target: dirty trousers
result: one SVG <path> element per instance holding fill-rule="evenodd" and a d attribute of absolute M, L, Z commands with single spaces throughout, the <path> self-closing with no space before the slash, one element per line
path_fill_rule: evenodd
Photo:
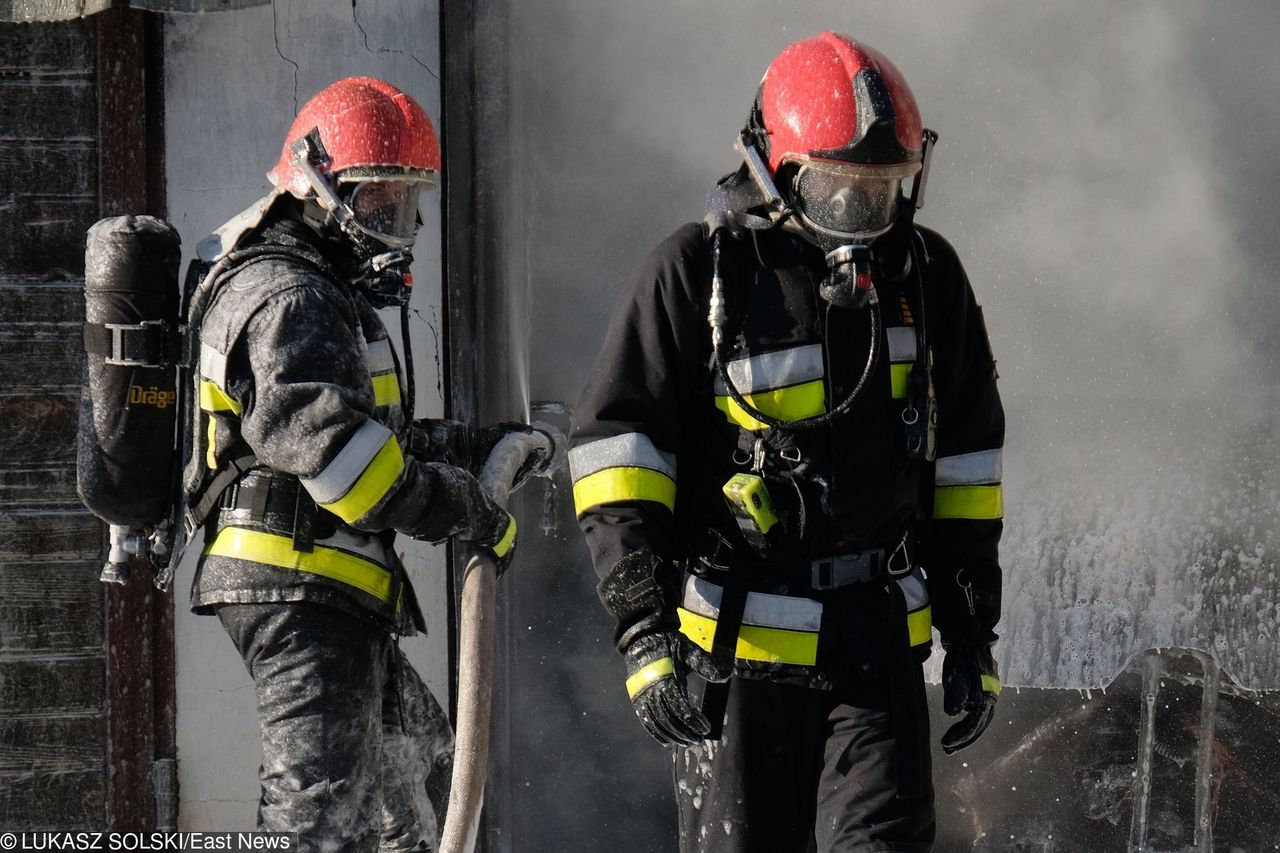
<path fill-rule="evenodd" d="M 847 682 L 830 692 L 735 677 L 732 682 L 722 740 L 674 751 L 681 853 L 926 853 L 932 848 L 935 826 L 932 786 L 924 766 L 923 796 L 907 799 L 898 797 L 895 729 L 890 688 L 885 679 Z M 929 759 L 927 709 L 917 708 L 913 737 L 920 738 L 925 762 Z"/>
<path fill-rule="evenodd" d="M 217 613 L 244 660 L 255 686 L 263 749 L 258 824 L 262 831 L 298 833 L 301 851 L 436 850 L 438 826 L 443 819 L 452 767 L 453 734 L 445 714 L 389 634 L 377 626 L 335 608 L 313 603 L 222 605 Z"/>

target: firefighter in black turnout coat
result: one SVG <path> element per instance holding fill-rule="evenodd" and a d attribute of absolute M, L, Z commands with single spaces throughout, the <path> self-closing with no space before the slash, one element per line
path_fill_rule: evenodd
<path fill-rule="evenodd" d="M 744 164 L 711 192 L 705 222 L 683 226 L 654 251 L 616 313 L 573 420 L 570 459 L 576 509 L 598 573 L 600 599 L 617 624 L 615 641 L 627 664 L 627 691 L 644 726 L 661 743 L 673 746 L 682 851 L 740 851 L 926 851 L 933 845 L 934 815 L 922 662 L 930 653 L 932 625 L 942 635 L 946 711 L 964 716 L 941 737 L 948 754 L 973 742 L 989 724 L 1000 685 L 990 647 L 1000 610 L 1001 458 L 1004 420 L 983 316 L 954 250 L 938 235 L 914 224 L 935 135 L 922 127 L 915 99 L 897 69 L 880 52 L 840 34 L 827 33 L 789 46 L 770 64 L 738 146 Z"/>
<path fill-rule="evenodd" d="M 203 525 L 205 545 L 192 589 L 193 610 L 218 614 L 254 679 L 262 732 L 260 829 L 299 833 L 301 850 L 436 850 L 437 814 L 447 800 L 453 739 L 446 716 L 397 646 L 396 637 L 425 627 L 394 545 L 396 531 L 437 542 L 453 536 L 491 549 L 501 565 L 514 547 L 515 520 L 483 491 L 472 474 L 509 424 L 482 430 L 451 422 L 412 420 L 412 369 L 403 370 L 376 308 L 408 305 L 410 251 L 418 225 L 418 197 L 441 167 L 436 135 L 422 107 L 393 86 L 372 78 L 348 78 L 325 88 L 300 110 L 270 178 L 277 191 L 202 244 L 202 258 L 212 265 L 191 303 L 192 328 L 199 328 L 199 410 L 186 482 L 189 527 Z"/>

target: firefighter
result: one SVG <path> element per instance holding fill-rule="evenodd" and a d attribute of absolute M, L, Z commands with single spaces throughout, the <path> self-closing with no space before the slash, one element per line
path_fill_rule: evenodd
<path fill-rule="evenodd" d="M 186 482 L 189 528 L 204 526 L 205 545 L 193 583 L 192 610 L 218 615 L 254 680 L 262 735 L 260 829 L 299 833 L 302 850 L 436 849 L 437 813 L 446 803 L 454 740 L 446 716 L 398 647 L 398 636 L 426 630 L 414 594 L 395 550 L 395 532 L 436 542 L 452 538 L 489 549 L 502 566 L 515 545 L 516 521 L 482 489 L 473 475 L 493 444 L 516 424 L 477 429 L 449 421 L 412 420 L 411 367 L 401 365 L 377 309 L 407 306 L 420 192 L 432 187 L 441 164 L 437 138 L 426 113 L 409 96 L 381 80 L 351 77 L 330 85 L 301 108 L 269 177 L 275 192 L 207 240 L 201 252 L 211 267 L 192 300 L 191 325 L 199 330 L 198 420 Z"/>
<path fill-rule="evenodd" d="M 922 662 L 930 653 L 933 626 L 941 633 L 945 711 L 964 716 L 941 737 L 948 754 L 975 741 L 990 722 L 1000 683 L 991 650 L 1000 609 L 1001 457 L 1004 421 L 984 319 L 956 253 L 941 236 L 914 223 L 935 135 L 923 127 L 914 96 L 900 73 L 881 52 L 830 31 L 788 46 L 769 65 L 738 143 L 742 165 L 715 185 L 702 223 L 685 224 L 656 248 L 617 308 L 573 419 L 570 456 L 576 510 L 600 579 L 599 598 L 616 623 L 615 642 L 626 663 L 626 690 L 645 729 L 673 752 L 682 851 L 928 851 L 935 823 Z"/>

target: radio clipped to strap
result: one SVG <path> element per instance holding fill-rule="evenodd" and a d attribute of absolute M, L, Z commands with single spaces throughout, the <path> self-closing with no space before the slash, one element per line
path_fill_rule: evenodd
<path fill-rule="evenodd" d="M 767 556 L 768 546 L 766 535 L 778 521 L 766 484 L 762 476 L 751 473 L 739 473 L 730 478 L 721 489 L 739 529 L 750 546 L 761 557 Z"/>

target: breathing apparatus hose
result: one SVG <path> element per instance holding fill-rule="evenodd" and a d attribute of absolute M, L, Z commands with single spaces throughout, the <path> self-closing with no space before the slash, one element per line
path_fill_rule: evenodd
<path fill-rule="evenodd" d="M 496 567 L 489 552 L 478 551 L 471 555 L 464 570 L 458 615 L 459 634 L 458 708 L 455 729 L 455 752 L 447 815 L 441 834 L 440 853 L 471 853 L 476 847 L 489 756 L 495 622 Z M 480 483 L 501 506 L 506 506 L 513 481 L 528 457 L 541 450 L 551 459 L 557 458 L 555 445 L 562 442 L 549 440 L 548 434 L 536 431 L 531 433 L 514 433 L 504 436 L 493 449 L 480 474 Z"/>
<path fill-rule="evenodd" d="M 415 391 L 414 366 L 411 348 L 411 338 L 409 324 L 409 309 L 407 301 L 400 307 L 400 323 L 402 347 L 404 355 L 405 386 L 405 398 L 401 402 L 405 423 L 412 423 L 414 417 Z"/>
<path fill-rule="evenodd" d="M 808 430 L 825 426 L 845 414 L 862 393 L 877 364 L 880 350 L 880 334 L 881 318 L 878 298 L 873 287 L 867 304 L 870 332 L 870 343 L 866 362 L 859 380 L 851 391 L 836 407 L 821 415 L 792 421 L 779 419 L 762 412 L 748 401 L 734 384 L 729 374 L 724 349 L 724 328 L 727 318 L 724 282 L 721 273 L 721 256 L 722 230 L 716 230 L 712 236 L 713 269 L 712 290 L 708 320 L 712 330 L 713 358 L 719 376 L 733 401 L 752 417 L 772 428 L 786 430 Z"/>

